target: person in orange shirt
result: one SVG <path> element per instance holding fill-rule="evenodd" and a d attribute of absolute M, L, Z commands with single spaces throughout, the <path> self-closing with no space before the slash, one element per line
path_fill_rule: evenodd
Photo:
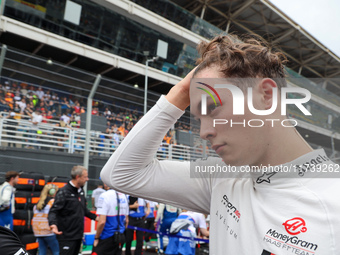
<path fill-rule="evenodd" d="M 121 135 L 125 137 L 126 133 L 125 135 L 125 124 L 124 123 L 118 128 L 118 132 L 120 132 L 120 136 Z"/>
<path fill-rule="evenodd" d="M 5 100 L 7 104 L 10 108 L 12 111 L 13 109 L 13 103 L 14 101 L 12 96 L 10 95 L 13 93 L 6 93 L 6 95 Z"/>
<path fill-rule="evenodd" d="M 54 255 L 59 255 L 59 244 L 55 234 L 51 231 L 49 226 L 48 219 L 48 213 L 54 202 L 54 197 L 59 188 L 53 184 L 47 184 L 42 191 L 38 203 L 34 206 L 33 211 L 34 215 L 32 221 L 32 226 L 34 234 L 37 237 L 39 245 L 39 255 L 46 255 L 48 246 Z"/>

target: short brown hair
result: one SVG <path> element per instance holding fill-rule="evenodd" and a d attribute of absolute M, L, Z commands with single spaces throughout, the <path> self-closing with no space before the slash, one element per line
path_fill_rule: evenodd
<path fill-rule="evenodd" d="M 260 37 L 255 35 L 239 37 L 235 35 L 222 35 L 215 37 L 211 42 L 202 42 L 196 47 L 201 57 L 195 62 L 200 65 L 196 69 L 195 74 L 202 70 L 211 66 L 216 65 L 226 78 L 254 78 L 258 77 L 263 78 L 272 78 L 277 84 L 279 88 L 286 86 L 284 65 L 287 61 L 287 59 L 283 53 L 270 47 L 266 41 Z"/>
<path fill-rule="evenodd" d="M 15 177 L 19 176 L 19 173 L 15 171 L 8 171 L 7 173 L 6 171 L 5 179 L 8 183 L 11 179 L 11 178 L 15 178 Z"/>

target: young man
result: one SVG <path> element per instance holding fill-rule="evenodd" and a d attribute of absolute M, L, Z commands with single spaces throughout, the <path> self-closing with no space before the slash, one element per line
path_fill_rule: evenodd
<path fill-rule="evenodd" d="M 8 171 L 5 176 L 5 181 L 0 187 L 0 226 L 2 226 L 10 229 L 13 230 L 13 215 L 15 211 L 15 202 L 14 190 L 15 192 L 14 186 L 18 183 L 19 177 L 19 173 L 15 171 Z"/>
<path fill-rule="evenodd" d="M 104 184 L 100 183 L 95 190 L 93 190 L 91 198 L 92 198 L 92 205 L 93 209 L 97 209 L 97 206 L 98 200 L 101 194 L 105 192 L 104 188 L 103 190 L 103 185 Z"/>
<path fill-rule="evenodd" d="M 128 222 L 129 207 L 128 202 L 126 195 L 115 191 L 112 189 L 110 189 L 105 192 L 101 194 L 98 200 L 97 207 L 97 213 L 99 217 L 95 239 L 93 247 L 92 255 L 118 255 L 122 254 L 122 248 L 124 244 L 124 240 L 120 240 L 119 238 L 124 238 L 124 232 Z M 104 188 L 107 189 L 108 188 L 104 183 Z"/>
<path fill-rule="evenodd" d="M 286 116 L 281 115 L 281 104 L 280 95 L 284 93 L 284 71 L 282 54 L 275 52 L 267 46 L 254 39 L 241 40 L 230 36 L 218 36 L 209 43 L 201 43 L 199 50 L 201 57 L 198 67 L 190 73 L 164 96 L 156 104 L 135 126 L 103 168 L 101 175 L 102 180 L 116 189 L 134 195 L 211 215 L 210 234 L 210 254 L 337 254 L 340 249 L 340 216 L 340 202 L 336 195 L 340 192 L 340 184 L 339 173 L 329 174 L 335 168 L 339 172 L 339 166 L 330 161 L 323 150 L 313 151 L 292 125 L 285 122 Z M 210 158 L 193 162 L 157 161 L 154 157 L 160 142 L 168 130 L 182 114 L 190 103 L 192 112 L 200 122 L 200 136 L 210 142 L 212 147 L 221 158 Z M 235 91 L 252 95 L 251 99 L 234 107 L 242 96 L 233 98 L 231 89 L 217 88 L 219 84 L 232 84 Z M 208 174 L 197 172 L 189 169 L 212 168 L 236 170 L 234 174 L 219 172 Z M 206 85 L 216 89 L 211 98 L 204 103 Z M 254 114 L 251 105 L 262 112 L 271 111 L 269 115 Z M 215 120 L 228 120 L 228 125 L 216 125 Z M 255 170 L 245 174 L 242 170 L 250 168 Z M 313 170 L 325 169 L 326 174 Z M 242 114 L 233 114 L 243 108 Z M 191 174 L 199 178 L 189 178 Z M 251 86 L 252 92 L 245 89 Z M 190 89 L 190 81 L 194 78 Z"/>
<path fill-rule="evenodd" d="M 93 220 L 99 221 L 98 220 L 97 216 L 89 211 L 86 206 L 86 201 L 83 187 L 88 180 L 88 174 L 87 169 L 82 166 L 74 166 L 71 171 L 72 180 L 59 190 L 55 197 L 55 200 L 53 205 L 49 212 L 48 217 L 49 225 L 53 233 L 57 235 L 60 251 L 60 255 L 78 255 L 84 231 L 84 218 L 85 216 Z"/>

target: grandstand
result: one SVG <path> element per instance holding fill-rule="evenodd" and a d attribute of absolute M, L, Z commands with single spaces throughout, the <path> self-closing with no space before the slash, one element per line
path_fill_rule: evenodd
<path fill-rule="evenodd" d="M 94 187 L 99 176 L 100 169 L 133 125 L 143 114 L 145 67 L 146 60 L 156 57 L 157 39 L 168 43 L 168 57 L 149 63 L 148 76 L 148 109 L 156 102 L 160 94 L 164 94 L 194 67 L 197 54 L 195 46 L 200 40 L 206 40 L 220 33 L 253 33 L 261 35 L 275 47 L 281 48 L 290 59 L 287 65 L 288 85 L 306 88 L 314 95 L 307 106 L 312 113 L 312 117 L 302 115 L 296 108 L 289 108 L 289 116 L 299 121 L 298 130 L 314 148 L 325 147 L 328 155 L 337 160 L 340 156 L 340 129 L 339 125 L 340 111 L 340 59 L 267 0 L 232 1 L 148 0 L 115 0 L 72 1 L 79 10 L 79 20 L 66 16 L 66 1 L 40 0 L 7 0 L 1 2 L 0 31 L 1 54 L 0 59 L 1 82 L 0 93 L 0 137 L 2 156 L 0 171 L 4 172 L 10 169 L 21 170 L 40 170 L 51 176 L 55 171 L 67 176 L 72 164 L 82 163 L 85 140 L 84 120 L 87 98 L 98 73 L 103 77 L 95 94 L 92 114 L 95 122 L 104 123 L 91 130 L 89 175 L 92 180 L 89 184 L 90 189 Z M 199 157 L 214 156 L 214 152 L 199 143 L 190 130 L 190 114 L 188 110 L 164 140 L 157 154 L 159 159 L 187 160 Z M 30 114 L 39 107 L 44 117 L 37 134 L 31 134 L 32 124 Z M 28 108 L 23 113 L 15 101 L 24 97 Z M 8 115 L 11 110 L 16 112 L 15 120 L 8 121 Z M 36 100 L 37 91 L 44 91 L 43 99 Z M 70 115 L 70 122 L 61 120 L 63 114 Z M 124 122 L 125 127 L 118 130 Z M 47 170 L 45 164 L 51 164 Z"/>

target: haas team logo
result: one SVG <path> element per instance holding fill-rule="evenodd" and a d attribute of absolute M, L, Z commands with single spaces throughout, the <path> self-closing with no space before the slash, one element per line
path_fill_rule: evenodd
<path fill-rule="evenodd" d="M 290 219 L 285 222 L 282 224 L 285 228 L 287 232 L 291 235 L 297 235 L 303 232 L 306 232 L 307 230 L 306 225 L 304 219 L 303 219 L 299 217 L 295 217 L 295 218 Z"/>

